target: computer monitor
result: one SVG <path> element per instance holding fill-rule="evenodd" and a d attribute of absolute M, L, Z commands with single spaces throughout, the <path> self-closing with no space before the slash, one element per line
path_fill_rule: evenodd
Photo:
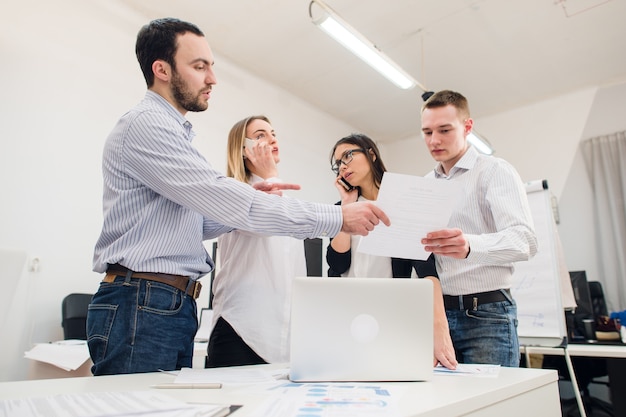
<path fill-rule="evenodd" d="M 569 273 L 575 300 L 577 305 L 575 311 L 566 312 L 566 318 L 568 333 L 568 341 L 573 342 L 585 340 L 584 334 L 583 319 L 594 319 L 593 306 L 588 283 L 586 275 L 586 271 L 570 271 Z"/>
<path fill-rule="evenodd" d="M 586 271 L 571 271 L 569 272 L 576 303 L 577 303 L 576 314 L 585 314 L 589 317 L 593 317 L 593 306 L 588 283 L 586 275 Z"/>

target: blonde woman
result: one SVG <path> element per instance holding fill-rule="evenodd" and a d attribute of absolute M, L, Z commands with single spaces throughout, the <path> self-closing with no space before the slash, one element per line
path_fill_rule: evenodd
<path fill-rule="evenodd" d="M 207 367 L 216 367 L 268 363 L 289 362 L 289 328 L 291 283 L 294 277 L 307 275 L 303 241 L 289 237 L 269 236 L 240 231 L 234 231 L 219 237 L 218 245 L 220 267 L 213 283 L 214 296 L 213 301 L 214 321 L 208 347 Z M 228 157 L 227 175 L 245 183 L 252 184 L 260 181 L 279 182 L 277 165 L 280 160 L 279 146 L 273 127 L 267 117 L 260 115 L 246 118 L 236 123 L 229 133 L 227 149 Z"/>

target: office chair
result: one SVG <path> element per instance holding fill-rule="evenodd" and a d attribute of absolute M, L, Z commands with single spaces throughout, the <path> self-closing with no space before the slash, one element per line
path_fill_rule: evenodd
<path fill-rule="evenodd" d="M 592 302 L 593 312 L 595 317 L 604 316 L 608 316 L 608 312 L 601 282 L 595 281 L 590 281 L 588 282 L 590 294 Z"/>
<path fill-rule="evenodd" d="M 87 340 L 86 327 L 86 321 L 89 302 L 91 302 L 92 294 L 76 293 L 71 293 L 64 298 L 62 302 L 62 326 L 65 340 L 72 339 Z"/>
<path fill-rule="evenodd" d="M 614 416 L 612 404 L 595 397 L 591 396 L 589 388 L 591 384 L 598 384 L 608 386 L 609 382 L 596 379 L 608 376 L 607 359 L 599 358 L 593 358 L 579 357 L 573 358 L 573 364 L 578 380 L 584 406 L 589 416 Z M 608 311 L 601 283 L 597 281 L 588 281 L 589 291 L 591 299 L 594 320 L 601 316 L 608 316 Z"/>

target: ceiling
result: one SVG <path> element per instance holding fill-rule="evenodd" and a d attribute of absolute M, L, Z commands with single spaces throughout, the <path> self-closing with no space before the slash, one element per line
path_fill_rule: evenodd
<path fill-rule="evenodd" d="M 468 97 L 474 119 L 589 87 L 626 81 L 626 0 L 325 0 L 329 6 L 400 65 L 428 90 L 454 89 Z M 203 30 L 214 53 L 265 79 L 382 142 L 402 139 L 413 136 L 418 132 L 422 89 L 400 90 L 334 41 L 312 23 L 309 16 L 309 0 L 123 0 L 124 5 L 149 19 L 171 16 L 194 22 Z M 219 83 L 219 61 L 215 65 Z"/>

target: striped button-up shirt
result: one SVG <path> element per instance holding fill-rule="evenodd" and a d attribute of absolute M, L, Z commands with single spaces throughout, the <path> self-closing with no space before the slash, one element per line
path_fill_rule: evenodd
<path fill-rule="evenodd" d="M 251 186 L 227 177 L 216 171 L 191 144 L 194 135 L 191 124 L 161 96 L 149 90 L 137 106 L 122 116 L 106 141 L 103 154 L 103 228 L 95 248 L 93 268 L 97 272 L 104 272 L 109 264 L 119 263 L 134 271 L 166 273 L 189 276 L 196 279 L 210 272 L 214 266 L 203 244 L 203 240 L 214 238 L 233 229 L 249 230 L 257 233 L 305 238 L 336 235 L 342 226 L 341 207 L 307 202 L 291 198 L 283 198 L 254 190 Z"/>
<path fill-rule="evenodd" d="M 444 173 L 440 163 L 427 177 L 461 182 L 461 200 L 451 217 L 448 227 L 461 229 L 470 243 L 470 255 L 465 259 L 457 259 L 445 256 L 436 256 L 436 264 L 443 292 L 447 295 L 463 295 L 511 287 L 515 261 L 527 261 L 537 253 L 537 241 L 524 185 L 514 167 L 503 159 L 479 154 L 471 145 L 465 154 L 450 171 L 448 175 Z"/>

